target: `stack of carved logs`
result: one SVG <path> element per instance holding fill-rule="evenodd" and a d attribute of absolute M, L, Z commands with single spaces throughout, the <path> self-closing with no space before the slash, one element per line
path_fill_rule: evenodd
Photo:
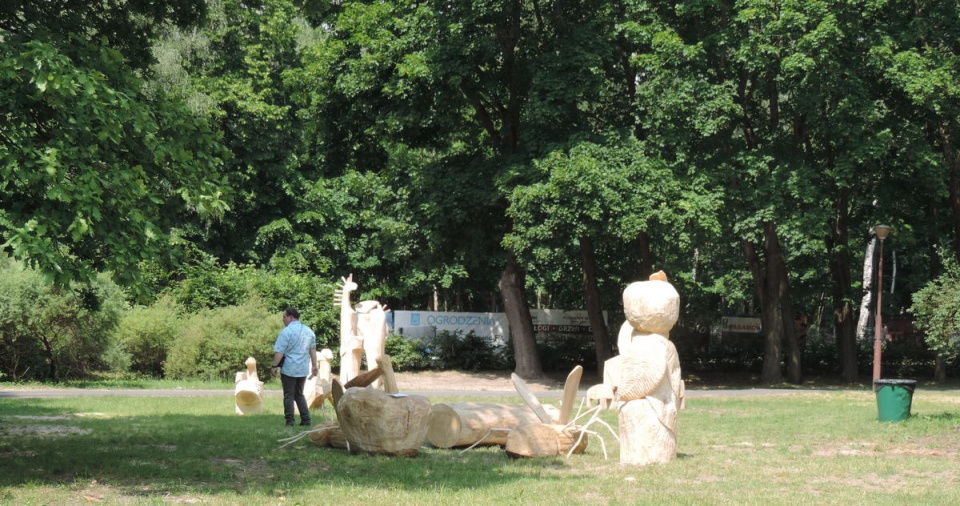
<path fill-rule="evenodd" d="M 338 420 L 316 425 L 308 436 L 315 445 L 349 449 L 354 452 L 404 456 L 416 455 L 424 437 L 436 448 L 459 448 L 477 446 L 502 446 L 511 457 L 549 457 L 584 452 L 588 439 L 582 436 L 580 428 L 568 423 L 583 370 L 578 366 L 568 377 L 561 408 L 541 404 L 518 376 L 513 375 L 513 382 L 527 405 L 488 403 L 449 403 L 432 406 L 426 397 L 398 393 L 389 355 L 376 360 L 379 367 L 355 378 L 343 387 L 334 379 L 333 396 Z M 382 376 L 384 383 L 384 392 L 366 387 Z"/>

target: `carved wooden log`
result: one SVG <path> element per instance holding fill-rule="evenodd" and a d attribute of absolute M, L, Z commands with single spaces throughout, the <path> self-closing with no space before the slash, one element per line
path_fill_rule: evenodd
<path fill-rule="evenodd" d="M 557 417 L 559 413 L 555 416 L 547 413 L 539 401 L 529 388 L 521 377 L 515 373 L 511 373 L 511 378 L 517 391 L 521 397 L 534 412 L 543 423 L 553 423 L 557 421 Z"/>
<path fill-rule="evenodd" d="M 676 423 L 677 415 L 676 407 L 672 402 L 665 404 L 661 402 L 654 396 L 622 403 L 619 409 L 618 420 L 620 435 L 620 464 L 637 465 L 661 464 L 669 462 L 675 458 L 677 441 L 674 427 Z M 660 388 L 662 395 L 668 395 L 669 386 L 665 382 Z"/>
<path fill-rule="evenodd" d="M 556 419 L 559 424 L 568 424 L 578 393 L 579 385 L 582 378 L 583 368 L 577 364 L 569 374 L 565 382 L 560 411 L 559 415 Z"/>
<path fill-rule="evenodd" d="M 512 429 L 520 425 L 540 422 L 540 418 L 527 405 L 518 405 L 475 402 L 471 403 L 451 403 L 434 405 L 426 437 L 432 446 L 446 448 L 471 446 L 481 440 L 480 445 L 490 446 L 495 445 L 502 446 L 506 444 L 506 431 L 491 429 Z M 541 407 L 552 417 L 559 416 L 559 410 L 553 406 L 545 405 Z"/>
<path fill-rule="evenodd" d="M 375 359 L 377 366 L 382 372 L 383 383 L 384 391 L 391 394 L 395 393 L 399 393 L 399 391 L 394 371 L 392 367 L 392 358 L 388 355 L 382 354 Z"/>
<path fill-rule="evenodd" d="M 262 402 L 264 390 L 263 383 L 256 380 L 241 380 L 235 384 L 235 410 L 237 414 L 252 414 L 261 413 L 263 410 Z"/>
<path fill-rule="evenodd" d="M 348 446 L 346 438 L 337 421 L 329 421 L 314 427 L 308 437 L 315 446 L 346 449 Z"/>
<path fill-rule="evenodd" d="M 353 378 L 343 385 L 344 390 L 355 387 L 365 387 L 370 385 L 380 378 L 382 372 L 379 368 L 375 368 L 368 371 L 361 373 Z"/>
<path fill-rule="evenodd" d="M 345 391 L 337 404 L 339 422 L 352 451 L 386 455 L 413 456 L 417 455 L 426 435 L 431 413 L 431 404 L 428 398 L 421 396 L 401 394 L 390 394 L 371 388 L 350 388 Z"/>
<path fill-rule="evenodd" d="M 579 454 L 586 450 L 588 437 L 580 438 L 581 431 L 575 426 L 566 427 L 562 425 L 554 424 L 534 423 L 519 426 L 508 434 L 505 449 L 506 453 L 512 457 L 539 458 L 565 455 L 573 448 L 573 453 Z"/>

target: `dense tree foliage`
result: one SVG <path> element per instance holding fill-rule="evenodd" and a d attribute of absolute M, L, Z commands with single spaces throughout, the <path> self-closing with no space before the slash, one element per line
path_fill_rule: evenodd
<path fill-rule="evenodd" d="M 225 153 L 221 148 L 218 132 L 178 101 L 161 94 L 149 96 L 144 92 L 142 72 L 149 62 L 150 47 L 159 22 L 184 23 L 203 14 L 203 1 L 173 2 L 105 2 L 97 9 L 82 1 L 36 2 L 5 2 L 0 11 L 0 149 L 0 230 L 4 250 L 51 275 L 60 284 L 93 278 L 96 271 L 111 270 L 120 281 L 136 281 L 139 261 L 173 253 L 170 231 L 181 224 L 186 213 L 214 216 L 226 211 L 225 192 L 218 170 Z"/>
<path fill-rule="evenodd" d="M 335 317 L 326 302 L 333 281 L 351 272 L 361 283 L 360 298 L 378 297 L 391 307 L 504 311 L 509 315 L 517 371 L 528 377 L 543 374 L 540 361 L 527 308 L 535 304 L 588 310 L 598 368 L 614 351 L 609 336 L 619 323 L 620 293 L 626 284 L 663 268 L 680 292 L 684 303 L 678 335 L 705 334 L 723 314 L 762 316 L 761 381 L 801 381 L 807 356 L 794 322 L 804 318 L 836 351 L 829 362 L 843 381 L 856 381 L 864 368 L 855 325 L 874 276 L 864 252 L 872 226 L 884 221 L 895 228 L 886 250 L 897 252 L 897 291 L 884 297 L 885 311 L 901 317 L 916 290 L 942 273 L 942 255 L 960 255 L 960 58 L 960 16 L 957 1 L 753 0 L 509 0 L 475 1 L 240 0 L 86 3 L 63 0 L 55 2 L 9 2 L 0 7 L 0 180 L 2 249 L 66 283 L 112 269 L 119 280 L 150 278 L 148 304 L 166 290 L 188 314 L 264 301 L 263 315 L 295 303 L 335 348 Z M 125 322 L 127 351 L 156 356 L 171 345 L 161 327 L 156 342 L 130 337 L 135 322 Z M 948 320 L 919 309 L 941 352 Z M 926 288 L 914 302 L 932 308 L 936 289 Z M 178 361 L 178 374 L 193 374 L 198 357 Z M 156 374 L 134 357 L 130 366 Z M 187 265 L 170 261 L 187 251 Z"/>

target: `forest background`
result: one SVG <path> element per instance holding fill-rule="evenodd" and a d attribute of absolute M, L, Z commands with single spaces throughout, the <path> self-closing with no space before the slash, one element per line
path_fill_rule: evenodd
<path fill-rule="evenodd" d="M 433 344 L 392 339 L 389 350 L 406 367 L 509 367 L 528 379 L 581 363 L 598 369 L 614 352 L 624 286 L 662 268 L 682 296 L 681 320 L 674 334 L 685 370 L 754 370 L 760 383 L 800 382 L 804 374 L 821 373 L 852 384 L 869 371 L 872 334 L 857 331 L 859 318 L 871 309 L 878 252 L 871 228 L 884 222 L 895 230 L 885 242 L 888 270 L 882 309 L 888 320 L 915 321 L 924 338 L 886 342 L 889 374 L 956 375 L 960 233 L 960 9 L 956 1 L 828 0 L 627 0 L 382 0 L 192 0 L 12 1 L 0 5 L 0 231 L 4 255 L 0 280 L 0 380 L 58 380 L 105 371 L 175 377 L 231 377 L 248 354 L 267 364 L 283 306 L 296 304 L 324 347 L 338 348 L 339 329 L 331 298 L 337 280 L 352 272 L 362 299 L 375 298 L 393 308 L 506 312 L 512 343 L 502 354 L 477 336 L 443 335 Z M 591 340 L 536 342 L 529 307 L 588 310 Z M 722 315 L 762 315 L 764 335 L 741 348 L 704 346 Z"/>

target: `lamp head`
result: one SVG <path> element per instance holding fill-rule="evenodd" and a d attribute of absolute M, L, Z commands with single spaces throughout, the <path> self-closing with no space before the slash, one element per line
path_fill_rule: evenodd
<path fill-rule="evenodd" d="M 882 241 L 888 237 L 892 230 L 891 226 L 883 225 L 878 225 L 872 228 L 877 237 Z"/>

